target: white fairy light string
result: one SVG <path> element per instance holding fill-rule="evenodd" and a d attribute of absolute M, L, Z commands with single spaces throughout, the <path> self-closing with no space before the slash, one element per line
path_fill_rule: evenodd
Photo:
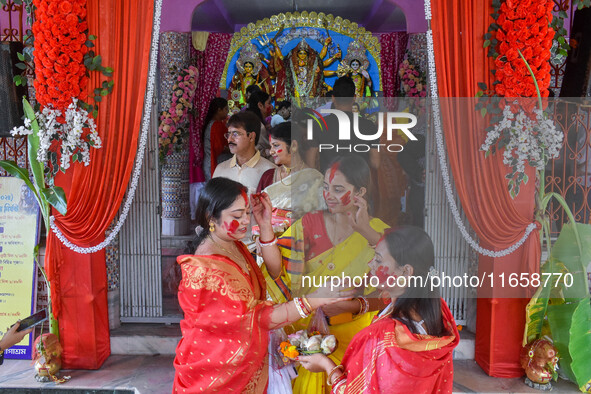
<path fill-rule="evenodd" d="M 530 223 L 527 227 L 523 236 L 518 242 L 505 249 L 499 251 L 495 251 L 483 248 L 470 236 L 460 216 L 460 213 L 453 197 L 453 193 L 445 155 L 438 92 L 436 70 L 434 54 L 434 44 L 431 26 L 431 0 L 424 0 L 425 17 L 428 23 L 427 40 L 427 48 L 429 76 L 432 103 L 433 117 L 435 128 L 437 150 L 442 177 L 444 181 L 446 196 L 456 224 L 466 242 L 476 251 L 483 255 L 495 258 L 507 256 L 517 250 L 537 227 L 536 223 Z"/>
<path fill-rule="evenodd" d="M 113 239 L 117 236 L 123 225 L 130 210 L 138 184 L 145 153 L 152 109 L 157 65 L 157 59 L 161 16 L 162 0 L 156 0 L 155 4 L 154 15 L 152 40 L 149 66 L 147 91 L 144 103 L 144 115 L 143 119 L 139 146 L 136 157 L 136 162 L 128 194 L 122 211 L 119 219 L 113 230 L 105 240 L 97 245 L 90 247 L 81 247 L 72 243 L 67 239 L 54 222 L 54 216 L 50 216 L 50 226 L 54 233 L 61 242 L 70 249 L 78 253 L 85 254 L 94 253 L 103 249 L 111 243 Z"/>

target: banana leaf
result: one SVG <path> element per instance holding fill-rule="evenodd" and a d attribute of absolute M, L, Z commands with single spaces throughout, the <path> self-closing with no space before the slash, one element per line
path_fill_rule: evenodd
<path fill-rule="evenodd" d="M 552 338 L 560 356 L 559 365 L 562 373 L 571 380 L 577 383 L 581 390 L 591 381 L 591 340 L 591 309 L 589 297 L 585 297 L 573 302 L 557 305 L 548 305 L 547 315 L 552 334 Z"/>
<path fill-rule="evenodd" d="M 561 278 L 558 284 L 562 289 L 565 300 L 571 299 L 576 300 L 589 296 L 589 288 L 586 273 L 586 267 L 591 260 L 591 225 L 579 223 L 576 223 L 576 230 L 581 241 L 580 250 L 576 239 L 574 226 L 570 223 L 564 225 L 557 240 L 552 248 L 550 257 L 555 259 L 564 265 L 567 274 L 572 275 L 572 286 L 569 279 L 565 284 L 565 277 Z"/>
<path fill-rule="evenodd" d="M 38 189 L 41 190 L 45 188 L 44 165 L 37 160 L 37 154 L 40 147 L 40 143 L 38 134 L 40 129 L 33 109 L 27 100 L 23 97 L 23 108 L 26 116 L 31 122 L 33 133 L 27 137 L 28 147 L 28 159 L 32 174 Z"/>
<path fill-rule="evenodd" d="M 552 287 L 554 282 L 549 280 L 544 287 L 545 280 L 541 285 L 526 306 L 526 320 L 525 331 L 522 346 L 523 346 L 532 341 L 541 337 L 544 325 L 547 325 L 546 314 Z M 553 272 L 556 267 L 555 258 L 551 258 L 541 267 L 541 271 L 550 273 Z"/>
<path fill-rule="evenodd" d="M 549 267 L 554 272 L 563 274 L 560 280 L 555 283 L 556 287 L 552 288 L 546 311 L 547 320 L 550 327 L 553 341 L 558 350 L 560 359 L 559 364 L 563 374 L 576 383 L 582 390 L 591 380 L 591 314 L 591 309 L 587 276 L 585 268 L 591 259 L 591 225 L 576 223 L 576 230 L 579 236 L 580 244 L 576 241 L 575 227 L 569 223 L 563 227 L 558 239 L 551 250 L 550 259 L 554 263 Z M 538 319 L 541 310 L 531 309 L 534 313 L 533 318 Z M 572 275 L 572 281 L 566 280 L 564 274 Z M 542 294 L 546 294 L 543 289 Z"/>

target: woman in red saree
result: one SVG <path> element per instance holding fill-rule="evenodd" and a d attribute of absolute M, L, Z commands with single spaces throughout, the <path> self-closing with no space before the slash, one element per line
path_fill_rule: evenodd
<path fill-rule="evenodd" d="M 174 363 L 176 371 L 173 392 L 188 393 L 215 392 L 262 393 L 266 391 L 268 368 L 268 355 L 267 351 L 269 330 L 282 327 L 310 314 L 315 308 L 344 300 L 340 298 L 296 298 L 289 302 L 275 305 L 266 300 L 265 281 L 258 266 L 240 239 L 244 237 L 250 221 L 250 204 L 255 218 L 261 229 L 261 239 L 274 239 L 267 242 L 259 241 L 267 253 L 278 254 L 271 223 L 271 207 L 268 197 L 253 196 L 249 202 L 244 185 L 225 178 L 214 178 L 207 183 L 200 195 L 197 210 L 197 221 L 202 228 L 198 231 L 196 254 L 179 256 L 177 260 L 181 266 L 182 278 L 178 292 L 179 302 L 184 312 L 184 318 L 181 322 L 182 338 L 177 347 Z"/>
<path fill-rule="evenodd" d="M 434 258 L 433 245 L 428 235 L 418 227 L 404 226 L 387 233 L 376 247 L 376 255 L 370 264 L 371 272 L 391 298 L 390 304 L 371 324 L 356 335 L 348 346 L 341 364 L 337 365 L 329 358 L 320 354 L 309 356 L 300 356 L 299 360 L 303 367 L 313 372 L 326 372 L 334 394 L 357 393 L 415 392 L 420 393 L 451 393 L 453 385 L 453 350 L 459 341 L 459 335 L 452 315 L 445 302 L 438 295 L 437 288 L 430 290 L 430 279 Z M 410 287 L 408 280 L 410 276 L 422 278 L 426 286 Z"/>

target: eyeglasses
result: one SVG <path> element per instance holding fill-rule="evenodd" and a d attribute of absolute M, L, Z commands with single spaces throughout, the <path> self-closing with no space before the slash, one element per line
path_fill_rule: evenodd
<path fill-rule="evenodd" d="M 232 131 L 234 132 L 226 132 L 224 135 L 225 138 L 227 139 L 231 138 L 229 137 L 231 136 L 236 139 L 242 136 L 244 136 L 245 135 L 237 131 Z"/>

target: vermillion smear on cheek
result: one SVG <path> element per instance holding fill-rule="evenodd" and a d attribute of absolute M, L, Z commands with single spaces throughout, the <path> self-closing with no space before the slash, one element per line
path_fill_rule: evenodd
<path fill-rule="evenodd" d="M 335 176 L 336 172 L 339 169 L 340 163 L 337 163 L 333 164 L 330 170 L 329 178 L 329 182 L 333 183 L 332 182 Z"/>
<path fill-rule="evenodd" d="M 327 197 L 328 194 L 326 190 L 323 190 L 323 197 L 326 201 Z"/>
<path fill-rule="evenodd" d="M 343 195 L 340 199 L 342 204 L 345 205 L 345 206 L 350 204 L 351 200 L 351 191 L 348 191 L 347 193 Z"/>
<path fill-rule="evenodd" d="M 276 153 L 281 153 L 284 151 L 282 149 L 278 149 L 277 148 Z"/>
<path fill-rule="evenodd" d="M 384 266 L 379 266 L 376 271 L 376 276 L 379 279 L 380 283 L 386 283 L 389 276 L 390 276 L 389 273 L 388 268 Z"/>
<path fill-rule="evenodd" d="M 236 220 L 235 219 L 228 223 L 224 222 L 223 225 L 226 230 L 227 235 L 235 240 L 236 236 L 236 232 L 239 227 L 240 227 L 240 223 Z"/>

